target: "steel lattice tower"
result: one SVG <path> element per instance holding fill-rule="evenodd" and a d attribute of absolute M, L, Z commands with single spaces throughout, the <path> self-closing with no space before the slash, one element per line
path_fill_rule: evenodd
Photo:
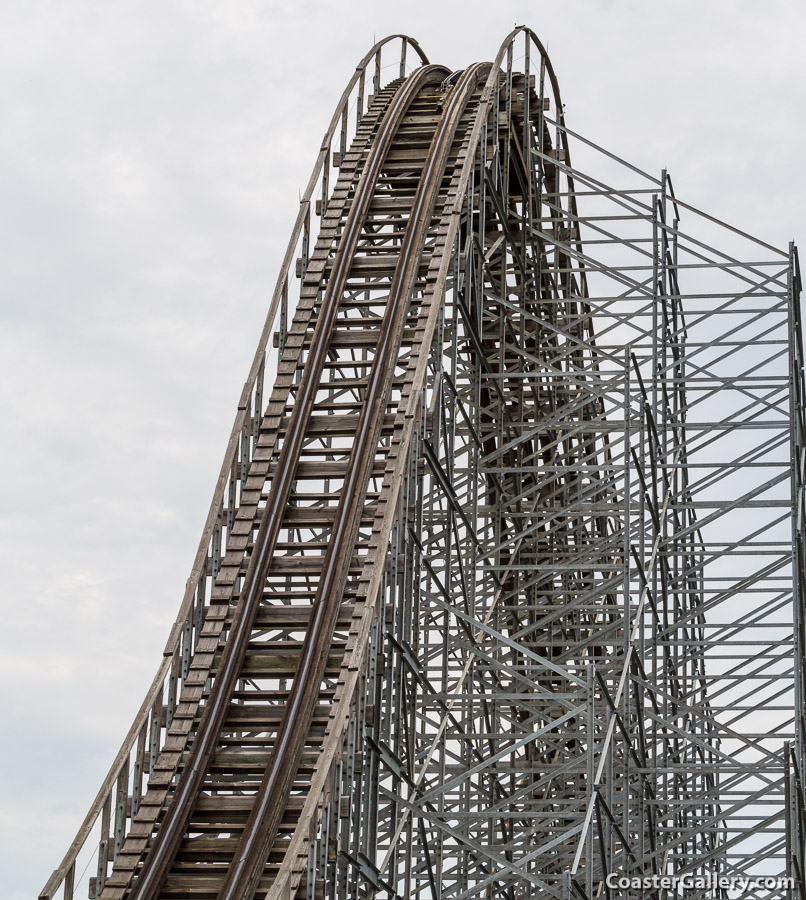
<path fill-rule="evenodd" d="M 380 898 L 667 897 L 665 887 L 619 887 L 612 879 L 684 875 L 686 897 L 729 897 L 713 878 L 784 876 L 792 881 L 751 887 L 754 898 L 804 897 L 803 555 L 804 411 L 799 266 L 794 246 L 782 252 L 678 200 L 669 175 L 642 172 L 566 128 L 555 71 L 534 32 L 518 27 L 492 62 L 455 72 L 429 64 L 416 41 L 398 35 L 377 43 L 362 61 L 337 106 L 301 205 L 238 411 L 187 588 L 155 680 L 71 848 L 39 897 L 71 897 L 87 858 L 90 898 Z M 400 69 L 381 66 L 400 47 Z"/>

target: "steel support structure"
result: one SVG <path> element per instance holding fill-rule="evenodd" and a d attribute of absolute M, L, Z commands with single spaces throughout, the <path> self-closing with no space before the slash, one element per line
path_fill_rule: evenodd
<path fill-rule="evenodd" d="M 666 897 L 675 892 L 656 886 L 616 887 L 617 878 L 684 876 L 686 897 L 729 896 L 714 878 L 754 878 L 748 897 L 806 898 L 804 846 L 804 488 L 806 449 L 799 265 L 794 246 L 782 252 L 677 199 L 668 173 L 647 174 L 567 128 L 552 66 L 533 32 L 520 28 L 507 38 L 492 68 L 442 82 L 446 101 L 461 87 L 468 98 L 441 193 L 450 209 L 428 231 L 410 307 L 411 349 L 397 360 L 391 397 L 377 415 L 395 418 L 365 489 L 377 519 L 361 519 L 357 541 L 368 551 L 344 573 L 352 617 L 338 622 L 319 691 L 333 706 L 295 764 L 312 771 L 298 818 L 281 833 L 256 894 L 270 898 L 381 898 Z M 381 59 L 389 38 L 367 54 L 336 110 L 305 196 L 241 403 L 193 572 L 155 682 L 73 846 L 40 896 L 68 899 L 89 855 L 90 896 L 105 897 L 106 882 L 141 833 L 146 859 L 153 826 L 137 832 L 146 781 L 172 746 L 170 728 L 207 646 L 223 561 L 239 547 L 236 521 L 255 486 L 273 371 L 279 381 L 304 300 L 307 269 L 334 203 L 347 202 L 349 148 L 373 141 L 368 117 L 387 86 Z M 358 341 L 330 351 L 317 395 L 332 415 L 361 403 L 374 350 Z M 324 462 L 317 497 L 292 501 L 316 511 L 338 490 L 353 438 L 333 430 L 305 445 Z M 380 324 L 390 286 L 365 263 L 367 274 L 346 284 L 354 336 Z M 210 789 L 211 828 L 197 840 L 211 858 L 242 827 L 215 821 L 215 803 L 252 796 L 232 751 L 231 790 Z M 407 240 L 392 214 L 364 229 L 366 259 L 395 259 Z M 265 604 L 291 604 L 310 576 L 294 574 L 293 559 L 266 582 Z M 298 562 L 329 540 L 327 528 L 301 522 L 284 553 Z M 425 58 L 415 41 L 398 37 L 402 51 L 389 77 L 400 78 Z M 268 680 L 240 678 L 232 703 L 254 708 Z M 273 646 L 298 639 L 302 625 L 261 632 Z M 175 878 L 158 896 L 209 896 Z M 238 745 L 243 756 L 263 732 L 244 723 Z M 291 688 L 293 673 L 270 682 L 275 696 Z M 226 623 L 211 648 L 229 640 Z"/>

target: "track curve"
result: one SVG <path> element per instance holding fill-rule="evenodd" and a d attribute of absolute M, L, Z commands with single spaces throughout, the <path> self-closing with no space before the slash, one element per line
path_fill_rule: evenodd
<path fill-rule="evenodd" d="M 380 41 L 363 60 L 336 109 L 300 211 L 260 344 L 266 346 L 278 311 L 276 379 L 264 410 L 260 385 L 265 362 L 260 348 L 249 376 L 189 588 L 161 672 L 172 677 L 166 713 L 158 677 L 125 746 L 128 755 L 139 735 L 140 780 L 148 772 L 148 789 L 134 801 L 121 762 L 113 776 L 123 807 L 116 815 L 114 848 L 104 845 L 94 892 L 102 900 L 246 900 L 296 897 L 312 864 L 314 836 L 322 828 L 351 725 L 369 715 L 362 693 L 371 677 L 373 636 L 383 625 L 382 582 L 392 576 L 389 547 L 403 510 L 414 501 L 402 491 L 425 470 L 446 498 L 429 527 L 444 515 L 449 544 L 481 547 L 475 522 L 482 495 L 511 497 L 512 513 L 496 524 L 501 541 L 527 521 L 540 531 L 538 508 L 554 501 L 545 489 L 530 506 L 519 498 L 536 490 L 537 477 L 517 470 L 523 455 L 552 465 L 559 452 L 607 463 L 607 449 L 589 436 L 563 438 L 561 421 L 580 416 L 578 400 L 553 392 L 557 422 L 532 442 L 518 437 L 514 410 L 524 402 L 520 375 L 530 359 L 580 354 L 580 369 L 596 367 L 587 350 L 562 350 L 553 311 L 544 326 L 536 307 L 543 295 L 563 308 L 579 334 L 592 335 L 584 267 L 572 265 L 572 248 L 580 249 L 573 184 L 543 119 L 543 78 L 548 77 L 560 122 L 563 114 L 557 79 L 535 34 L 521 27 L 509 34 L 492 63 L 478 63 L 458 73 L 428 62 L 416 42 L 398 35 L 425 64 L 406 76 L 381 86 Z M 346 853 L 323 883 L 333 896 L 398 895 L 385 874 L 399 867 L 397 844 L 412 815 L 402 796 L 391 803 L 388 834 L 377 834 L 377 858 Z M 483 459 L 504 453 L 512 464 L 503 477 L 488 475 L 469 506 L 457 500 L 451 448 L 428 404 L 449 392 L 476 417 L 458 428 Z M 550 688 L 561 694 L 566 676 L 552 660 L 563 655 L 550 627 L 525 640 L 518 652 L 556 672 Z M 446 727 L 443 721 L 432 743 L 394 776 L 411 798 L 423 796 L 425 770 Z M 442 354 L 489 379 L 468 402 L 455 378 L 430 375 Z M 571 215 L 555 250 L 536 241 L 532 227 L 543 205 Z M 521 540 L 497 562 L 496 599 L 514 589 Z M 514 314 L 493 322 L 482 301 L 485 290 L 519 298 Z M 298 248 L 299 301 L 288 321 L 289 269 Z M 73 852 L 40 895 L 47 899 L 75 867 Z M 519 817 L 506 814 L 498 825 L 503 845 L 514 843 Z M 490 788 L 491 802 L 504 802 L 513 790 L 497 772 Z M 349 97 L 359 87 L 355 137 L 347 147 Z M 526 71 L 513 72 L 513 45 L 518 36 L 526 41 Z M 421 819 L 426 874 L 434 896 L 440 894 Z M 312 192 L 321 177 L 318 236 L 310 226 Z M 372 99 L 364 112 L 364 70 L 376 60 Z M 528 66 L 530 42 L 538 48 L 541 82 L 538 90 Z M 484 853 L 469 845 L 466 853 L 485 876 L 490 869 Z M 347 865 L 362 873 L 351 889 L 337 893 Z M 493 859 L 505 872 L 519 871 L 509 849 Z M 515 609 L 506 628 L 517 636 L 527 624 Z M 446 291 L 457 291 L 450 328 L 445 323 Z M 547 768 L 551 757 L 532 755 L 531 766 Z M 524 883 L 535 887 L 543 881 L 523 870 Z M 535 171 L 535 150 L 550 160 Z M 449 720 L 459 728 L 457 715 L 441 700 Z M 517 710 L 511 717 L 527 723 L 529 710 Z M 382 792 L 368 801 L 376 816 Z M 340 125 L 340 149 L 329 158 Z M 467 610 L 473 600 L 462 583 Z M 331 168 L 339 170 L 331 191 Z"/>

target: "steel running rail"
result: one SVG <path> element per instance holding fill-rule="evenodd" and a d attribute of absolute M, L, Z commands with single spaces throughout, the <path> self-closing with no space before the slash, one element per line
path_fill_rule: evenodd
<path fill-rule="evenodd" d="M 266 351 L 286 296 L 288 279 L 301 238 L 304 245 L 308 238 L 310 217 L 314 195 L 319 184 L 326 190 L 332 145 L 338 130 L 340 143 L 339 154 L 342 158 L 346 149 L 347 121 L 353 93 L 357 88 L 357 114 L 360 121 L 363 110 L 366 77 L 374 61 L 373 91 L 377 94 L 381 83 L 381 53 L 386 46 L 397 40 L 401 41 L 400 76 L 404 76 L 408 46 L 413 50 L 422 65 L 429 65 L 428 57 L 414 38 L 404 34 L 391 34 L 376 42 L 358 63 L 339 100 L 324 135 L 312 171 L 300 200 L 300 205 L 283 259 L 253 360 L 242 391 L 198 547 L 180 606 L 163 651 L 163 658 L 143 701 L 86 815 L 62 860 L 39 893 L 38 900 L 50 900 L 63 884 L 66 900 L 72 900 L 76 875 L 76 862 L 104 808 L 113 804 L 116 784 L 128 778 L 129 757 L 136 748 L 139 736 L 153 727 L 155 706 L 162 706 L 162 696 L 180 650 L 184 631 L 193 620 L 197 586 L 205 577 L 212 542 L 220 518 L 231 473 L 236 466 L 243 436 L 248 430 L 251 399 L 259 406 Z"/>
<path fill-rule="evenodd" d="M 384 117 L 360 181 L 338 249 L 313 338 L 313 342 L 265 508 L 236 613 L 216 677 L 177 790 L 130 896 L 130 900 L 156 900 L 179 846 L 216 745 L 241 667 L 274 553 L 335 322 L 351 262 L 380 171 L 400 123 L 414 97 L 426 85 L 440 83 L 448 72 L 444 67 L 428 66 L 418 70 L 399 90 Z M 321 584 L 298 670 L 267 771 L 241 841 L 235 865 L 231 866 L 219 897 L 252 896 L 265 863 L 268 841 L 272 839 L 291 787 L 303 741 L 310 723 L 326 658 L 321 654 L 323 639 L 329 645 L 338 610 L 331 597 L 329 607 L 321 602 Z M 333 546 L 340 547 L 338 541 L 330 541 L 325 563 L 328 581 L 332 578 Z"/>
<path fill-rule="evenodd" d="M 191 809 L 194 795 L 198 793 L 199 787 L 215 745 L 214 739 L 222 723 L 226 710 L 226 698 L 230 695 L 239 671 L 238 659 L 242 657 L 251 627 L 251 623 L 249 619 L 250 595 L 254 602 L 254 585 L 262 579 L 253 575 L 256 558 L 268 566 L 271 555 L 271 540 L 266 541 L 259 536 L 250 566 L 242 596 L 246 595 L 247 602 L 239 604 L 230 633 L 230 639 L 226 644 L 220 667 L 214 683 L 213 691 L 206 705 L 202 721 L 193 744 L 190 757 L 183 770 L 182 779 L 165 818 L 161 823 L 155 843 L 147 857 L 147 861 L 139 877 L 136 881 L 132 899 L 151 896 L 147 891 L 158 891 L 159 885 L 167 872 L 168 862 L 175 854 L 182 836 L 183 829 L 180 824 L 186 821 Z M 279 511 L 283 505 L 279 491 L 285 477 L 286 490 L 290 490 L 294 466 L 291 462 L 291 450 L 293 440 L 285 443 L 281 460 L 272 482 L 273 487 L 271 497 L 276 498 L 276 508 L 273 514 L 275 525 L 274 544 L 279 530 Z M 428 157 L 429 168 L 423 177 L 432 179 L 431 191 L 435 191 L 443 174 L 442 169 L 435 169 L 436 161 L 440 158 L 443 168 L 459 119 L 452 120 L 450 132 L 445 132 L 444 116 L 441 135 L 443 142 L 438 158 Z M 480 135 L 481 108 L 486 112 L 491 96 L 491 90 L 498 79 L 498 75 L 488 83 L 484 100 L 476 117 L 470 142 L 471 152 L 466 154 L 464 167 L 456 195 L 461 197 L 467 182 L 468 166 L 473 156 L 472 150 Z M 301 405 L 298 401 L 306 396 L 303 388 L 294 409 L 294 416 L 289 426 L 289 435 L 302 434 L 302 430 L 298 431 Z M 241 421 L 247 404 L 242 400 L 233 433 L 234 437 L 230 444 L 237 447 L 237 439 L 243 426 Z M 472 66 L 472 88 L 474 88 L 481 71 L 490 71 L 490 64 Z M 279 281 L 267 322 L 273 321 L 281 295 Z M 454 89 L 449 110 L 454 115 L 458 107 L 457 102 L 461 92 Z M 302 208 L 292 240 L 292 246 L 299 233 L 304 218 Z M 339 253 L 342 260 L 346 259 L 344 238 L 350 237 L 346 234 L 342 240 Z M 320 154 L 319 169 L 325 164 L 321 154 L 326 154 L 327 137 Z M 286 734 L 285 725 L 281 728 L 277 744 L 282 744 Z M 305 196 L 310 193 L 317 177 L 315 170 Z M 470 75 L 466 71 L 461 83 L 465 88 L 469 83 Z M 421 238 L 424 236 L 425 220 L 416 229 Z M 339 115 L 338 110 L 327 135 L 332 134 Z M 303 381 L 303 385 L 313 385 L 317 379 L 311 378 Z M 294 774 L 284 770 L 284 781 L 288 781 Z M 178 640 L 181 627 L 177 626 L 174 630 L 174 639 Z M 524 29 L 516 29 L 505 44 L 510 43 L 514 36 Z M 328 285 L 331 290 L 337 271 L 337 266 Z M 252 819 L 259 819 L 265 825 L 266 819 L 253 813 Z M 286 759 L 286 754 L 275 754 L 272 759 Z M 309 706 L 315 699 L 316 693 L 311 689 Z M 235 876 L 236 866 L 231 869 L 229 875 L 231 881 Z M 374 47 L 364 60 L 368 60 L 377 51 Z M 267 771 L 264 783 L 270 778 L 273 768 Z M 307 683 L 307 679 L 297 678 L 294 683 Z M 224 470 L 222 470 L 222 478 L 218 480 L 221 487 L 224 482 Z M 464 98 L 461 104 L 462 111 L 470 93 Z M 407 257 L 400 257 L 399 266 L 406 262 Z M 435 137 L 432 153 L 439 146 Z M 441 289 L 444 289 L 444 274 L 440 280 Z M 304 728 L 297 728 L 297 735 L 303 734 Z M 503 53 L 503 46 L 496 62 L 499 63 Z M 333 559 L 334 555 L 329 548 L 329 558 Z M 354 80 L 344 93 L 346 97 Z M 279 810 L 279 806 L 271 804 L 271 808 Z M 246 836 L 252 833 L 247 825 Z M 294 708 L 294 703 L 289 701 L 289 708 Z M 154 876 L 153 872 L 160 872 L 159 878 Z M 268 832 L 274 829 L 264 827 L 264 831 Z M 377 141 L 372 153 L 378 150 Z M 205 536 L 208 536 L 210 529 L 205 529 Z M 311 646 L 310 641 L 306 641 L 306 648 Z M 290 717 L 286 716 L 283 721 L 287 723 Z M 351 212 L 351 222 L 356 221 Z M 251 608 L 251 615 L 254 616 L 255 609 Z M 286 259 L 285 271 L 290 260 Z M 429 208 L 433 208 L 433 196 Z M 450 135 L 450 141 L 445 138 L 446 134 Z M 265 515 L 264 522 L 271 517 Z M 326 343 L 317 345 L 327 347 Z M 183 618 L 180 612 L 179 622 Z M 287 758 L 294 758 L 292 753 Z M 261 576 L 265 579 L 265 571 Z M 301 721 L 305 721 L 304 715 Z"/>
<path fill-rule="evenodd" d="M 452 93 L 427 156 L 427 167 L 423 173 L 405 231 L 370 373 L 357 429 L 314 604 L 314 612 L 274 750 L 244 830 L 237 855 L 219 895 L 219 900 L 238 900 L 253 897 L 293 781 L 323 675 L 358 530 L 382 422 L 392 384 L 402 330 L 419 266 L 426 233 L 461 115 L 478 80 L 479 73 L 487 67 L 479 63 L 466 71 Z M 397 124 L 409 99 L 425 84 L 433 82 L 439 67 L 428 67 L 414 75 L 400 93 L 408 92 L 397 108 L 386 114 Z M 379 155 L 385 157 L 394 133 L 382 134 Z M 322 368 L 311 373 L 317 382 Z M 367 199 L 375 185 L 372 181 L 366 192 Z"/>

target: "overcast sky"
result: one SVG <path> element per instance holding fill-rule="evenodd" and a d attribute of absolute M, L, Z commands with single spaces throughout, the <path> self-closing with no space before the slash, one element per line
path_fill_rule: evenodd
<path fill-rule="evenodd" d="M 546 41 L 561 83 L 569 126 L 653 173 L 668 166 L 680 197 L 779 246 L 804 236 L 806 93 L 802 47 L 806 38 L 806 4 L 793 0 L 512 2 L 286 2 L 203 0 L 0 0 L 0 368 L 3 612 L 0 884 L 7 900 L 34 897 L 60 860 L 89 805 L 150 682 L 179 604 L 235 411 L 298 202 L 335 101 L 373 38 L 401 30 L 416 37 L 432 60 L 456 69 L 492 57 L 514 22 L 530 24 Z"/>

